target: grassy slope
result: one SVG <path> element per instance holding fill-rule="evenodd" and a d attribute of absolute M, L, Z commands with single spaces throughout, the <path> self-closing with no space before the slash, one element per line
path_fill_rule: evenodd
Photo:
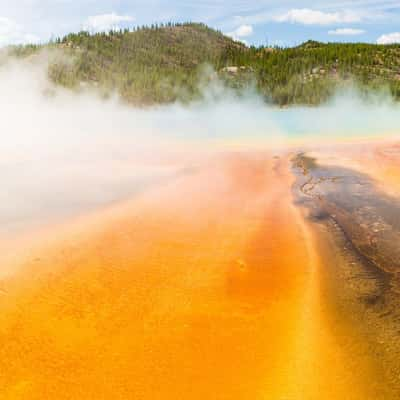
<path fill-rule="evenodd" d="M 394 98 L 400 98 L 400 45 L 382 46 L 367 44 L 325 44 L 309 41 L 296 48 L 278 49 L 247 47 L 202 24 L 183 24 L 140 28 L 134 31 L 114 32 L 91 35 L 84 32 L 69 35 L 46 46 L 60 48 L 74 56 L 73 64 L 55 63 L 50 67 L 50 75 L 55 82 L 70 87 L 78 87 L 86 84 L 99 86 L 106 92 L 115 89 L 129 102 L 143 104 L 164 103 L 178 99 L 188 101 L 200 95 L 201 67 L 206 64 L 211 65 L 228 85 L 239 88 L 255 83 L 260 93 L 277 104 L 317 104 L 327 99 L 334 91 L 337 86 L 354 82 L 364 90 L 389 88 Z M 39 50 L 40 46 L 13 49 L 16 53 L 24 55 Z M 231 72 L 223 69 L 228 66 L 238 66 L 247 67 Z"/>

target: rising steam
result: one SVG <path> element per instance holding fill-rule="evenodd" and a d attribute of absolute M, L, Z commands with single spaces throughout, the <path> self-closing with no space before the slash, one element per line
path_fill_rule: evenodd
<path fill-rule="evenodd" d="M 284 147 L 300 141 L 306 143 L 315 139 L 386 134 L 398 132 L 398 106 L 382 96 L 369 103 L 362 102 L 354 91 L 338 94 L 330 103 L 318 108 L 296 107 L 284 110 L 266 105 L 254 91 L 238 98 L 219 84 L 214 83 L 204 88 L 204 100 L 188 106 L 177 104 L 140 109 L 123 104 L 117 96 L 105 101 L 93 92 L 76 94 L 60 88 L 54 88 L 46 77 L 46 66 L 23 62 L 9 61 L 0 68 L 1 146 L 0 175 L 3 186 L 0 196 L 0 208 L 1 234 L 8 234 L 12 231 L 46 223 L 56 218 L 66 217 L 132 196 L 145 186 L 173 176 L 182 170 L 202 162 L 213 152 L 233 149 L 256 148 L 261 150 L 276 147 Z"/>

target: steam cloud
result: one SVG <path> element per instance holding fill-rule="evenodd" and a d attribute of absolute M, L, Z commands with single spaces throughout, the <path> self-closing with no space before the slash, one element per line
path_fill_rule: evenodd
<path fill-rule="evenodd" d="M 284 147 L 299 139 L 303 142 L 342 137 L 362 135 L 378 135 L 398 132 L 398 107 L 385 96 L 380 96 L 368 103 L 361 101 L 354 92 L 338 94 L 332 102 L 318 108 L 297 107 L 283 110 L 265 104 L 253 91 L 239 98 L 217 83 L 204 89 L 204 101 L 185 106 L 179 104 L 143 109 L 133 108 L 122 103 L 117 96 L 107 101 L 92 93 L 77 94 L 52 86 L 46 78 L 46 66 L 23 62 L 9 61 L 0 68 L 1 145 L 0 176 L 3 188 L 0 194 L 0 235 L 7 235 L 14 231 L 46 223 L 56 218 L 66 217 L 131 196 L 145 186 L 174 175 L 184 168 L 202 162 L 210 153 L 230 149 Z"/>

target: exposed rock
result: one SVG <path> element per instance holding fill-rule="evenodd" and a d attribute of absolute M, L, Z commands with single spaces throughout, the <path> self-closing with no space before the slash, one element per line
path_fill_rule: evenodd
<path fill-rule="evenodd" d="M 222 72 L 231 73 L 229 74 L 234 74 L 238 73 L 239 69 L 237 66 L 229 66 L 224 68 L 220 71 Z"/>

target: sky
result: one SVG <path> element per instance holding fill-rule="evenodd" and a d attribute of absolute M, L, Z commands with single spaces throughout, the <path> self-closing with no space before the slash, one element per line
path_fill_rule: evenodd
<path fill-rule="evenodd" d="M 67 33 L 84 29 L 93 32 L 171 21 L 176 22 L 192 21 L 204 23 L 250 45 L 269 45 L 290 46 L 297 45 L 309 39 L 324 41 L 356 41 L 387 44 L 400 41 L 400 0 L 328 0 L 324 1 L 262 0 L 12 0 L 0 0 L 0 46 L 23 43 L 44 42 Z"/>

